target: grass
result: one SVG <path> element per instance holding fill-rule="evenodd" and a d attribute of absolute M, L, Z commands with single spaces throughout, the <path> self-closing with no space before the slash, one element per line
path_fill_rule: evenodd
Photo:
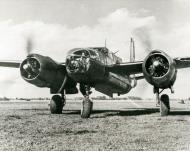
<path fill-rule="evenodd" d="M 127 109 L 128 105 L 127 103 L 124 104 L 125 108 L 124 110 L 120 110 L 120 108 L 115 108 L 119 110 L 98 110 L 102 108 L 95 105 L 95 111 L 90 119 L 81 119 L 79 112 L 80 107 L 79 104 L 68 103 L 64 112 L 60 115 L 51 115 L 48 106 L 48 102 L 34 103 L 22 102 L 22 105 L 15 103 L 11 104 L 7 102 L 8 104 L 4 103 L 0 105 L 0 150 L 19 150 L 23 151 L 34 150 L 55 150 L 53 151 L 62 150 L 68 151 L 83 150 L 109 150 L 154 151 L 167 151 L 190 150 L 190 142 L 189 144 L 190 136 L 190 111 L 176 110 L 172 112 L 172 114 L 166 117 L 160 117 L 157 109 Z M 69 108 L 74 110 L 68 110 Z"/>

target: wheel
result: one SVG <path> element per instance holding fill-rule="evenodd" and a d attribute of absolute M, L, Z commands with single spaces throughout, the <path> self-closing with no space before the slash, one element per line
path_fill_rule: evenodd
<path fill-rule="evenodd" d="M 63 106 L 64 104 L 62 99 L 61 96 L 57 95 L 54 95 L 51 100 L 50 103 L 50 110 L 52 114 L 61 114 L 62 112 Z"/>
<path fill-rule="evenodd" d="M 93 108 L 93 102 L 88 98 L 84 98 L 82 105 L 81 113 L 81 117 L 84 118 L 89 118 Z"/>
<path fill-rule="evenodd" d="M 169 96 L 165 94 L 163 94 L 160 99 L 160 115 L 163 116 L 167 116 L 169 114 L 170 108 L 169 100 Z"/>

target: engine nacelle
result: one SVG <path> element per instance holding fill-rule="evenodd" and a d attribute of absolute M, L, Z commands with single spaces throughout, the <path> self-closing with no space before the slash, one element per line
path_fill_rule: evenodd
<path fill-rule="evenodd" d="M 21 63 L 20 68 L 20 72 L 23 79 L 28 82 L 39 87 L 46 87 L 50 88 L 52 93 L 57 93 L 61 87 L 64 81 L 65 82 L 64 87 L 65 88 L 71 88 L 76 87 L 76 83 L 71 79 L 67 76 L 67 73 L 65 67 L 56 63 L 56 62 L 49 57 L 44 56 L 37 54 L 31 54 L 27 56 L 27 59 L 26 59 Z M 68 83 L 69 81 L 69 85 Z"/>
<path fill-rule="evenodd" d="M 176 79 L 177 72 L 176 67 L 174 60 L 161 50 L 155 50 L 151 52 L 145 59 L 142 66 L 145 79 L 152 85 L 158 88 L 170 88 L 174 83 Z"/>

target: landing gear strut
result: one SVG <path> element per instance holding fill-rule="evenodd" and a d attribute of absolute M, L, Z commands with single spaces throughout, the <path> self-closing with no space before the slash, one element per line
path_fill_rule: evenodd
<path fill-rule="evenodd" d="M 90 86 L 85 85 L 81 84 L 80 86 L 80 90 L 84 97 L 82 104 L 81 113 L 81 117 L 84 118 L 89 118 L 93 108 L 93 103 L 89 97 L 89 96 L 92 92 L 90 90 Z"/>
<path fill-rule="evenodd" d="M 64 107 L 66 103 L 65 97 L 63 94 L 62 96 L 58 95 L 53 95 L 50 102 L 50 110 L 52 114 L 62 114 L 63 107 Z"/>
<path fill-rule="evenodd" d="M 168 115 L 170 111 L 170 107 L 169 96 L 166 94 L 162 94 L 160 98 L 159 96 L 160 94 L 163 90 L 162 90 L 160 93 L 159 88 L 154 88 L 154 92 L 156 93 L 156 101 L 157 101 L 156 105 L 160 105 L 160 115 L 163 116 L 167 116 Z"/>

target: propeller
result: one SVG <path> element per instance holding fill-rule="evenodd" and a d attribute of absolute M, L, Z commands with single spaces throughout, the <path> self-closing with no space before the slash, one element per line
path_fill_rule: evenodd
<path fill-rule="evenodd" d="M 35 78 L 40 72 L 40 64 L 38 60 L 37 59 L 28 57 L 24 62 L 22 68 L 23 69 L 25 74 L 24 75 L 26 78 L 31 79 Z"/>
<path fill-rule="evenodd" d="M 147 70 L 150 75 L 154 77 L 160 77 L 164 76 L 167 72 L 169 68 L 169 64 L 167 60 L 168 59 L 163 58 L 165 57 L 159 56 L 151 56 L 147 61 Z"/>
<path fill-rule="evenodd" d="M 26 54 L 28 55 L 32 52 L 33 48 L 33 43 L 32 38 L 28 37 L 26 41 Z"/>
<path fill-rule="evenodd" d="M 147 54 L 151 52 L 153 47 L 152 46 L 152 42 L 150 32 L 151 31 L 147 28 L 149 27 L 144 26 L 142 27 L 136 28 L 133 32 L 133 33 L 137 38 L 140 42 L 143 48 Z M 148 84 L 145 82 L 141 83 L 143 84 L 143 89 L 141 89 L 142 94 L 143 93 L 147 91 L 146 90 L 148 89 Z"/>
<path fill-rule="evenodd" d="M 144 48 L 144 50 L 148 52 L 149 53 L 152 49 L 152 44 L 150 32 L 148 28 L 148 27 L 143 26 L 143 27 L 138 28 L 134 30 L 134 32 L 135 36 L 139 39 L 141 43 Z"/>

